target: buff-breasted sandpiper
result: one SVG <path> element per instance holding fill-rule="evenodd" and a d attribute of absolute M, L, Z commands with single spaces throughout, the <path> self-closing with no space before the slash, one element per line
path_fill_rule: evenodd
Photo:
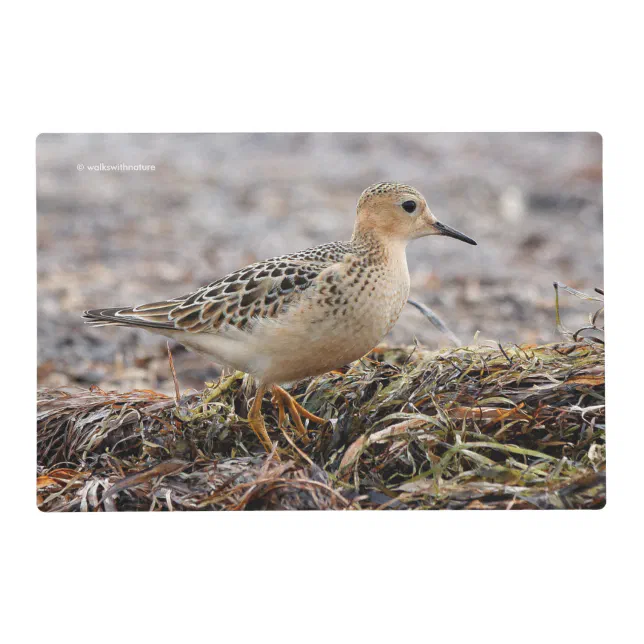
<path fill-rule="evenodd" d="M 249 423 L 267 450 L 273 449 L 260 409 L 264 392 L 270 387 L 280 407 L 280 419 L 286 404 L 300 434 L 307 434 L 299 414 L 315 422 L 325 422 L 305 410 L 278 385 L 334 370 L 362 357 L 381 341 L 396 322 L 408 298 L 410 283 L 405 249 L 410 240 L 430 235 L 445 235 L 475 245 L 475 241 L 438 221 L 419 192 L 409 185 L 388 182 L 373 184 L 363 192 L 357 204 L 357 216 L 351 241 L 334 242 L 252 264 L 184 296 L 134 307 L 90 310 L 84 313 L 85 322 L 94 325 L 118 325 L 139 327 L 171 338 L 216 362 L 250 374 L 258 381 L 258 391 L 249 413 Z"/>

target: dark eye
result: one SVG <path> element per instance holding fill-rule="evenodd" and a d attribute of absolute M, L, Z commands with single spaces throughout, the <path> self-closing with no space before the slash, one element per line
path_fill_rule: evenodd
<path fill-rule="evenodd" d="M 415 201 L 411 200 L 403 202 L 402 204 L 402 208 L 407 212 L 411 214 L 415 211 L 417 205 Z"/>

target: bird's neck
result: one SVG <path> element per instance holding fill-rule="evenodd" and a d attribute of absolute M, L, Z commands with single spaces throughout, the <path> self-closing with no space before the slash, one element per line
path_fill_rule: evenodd
<path fill-rule="evenodd" d="M 384 239 L 371 231 L 366 231 L 354 230 L 351 242 L 355 252 L 366 259 L 367 261 L 394 266 L 398 265 L 406 267 L 406 248 L 408 240 L 392 238 L 388 237 Z"/>
<path fill-rule="evenodd" d="M 385 256 L 396 256 L 405 255 L 408 240 L 389 237 L 383 237 L 371 231 L 354 230 L 351 243 L 357 252 L 363 254 L 371 254 Z"/>

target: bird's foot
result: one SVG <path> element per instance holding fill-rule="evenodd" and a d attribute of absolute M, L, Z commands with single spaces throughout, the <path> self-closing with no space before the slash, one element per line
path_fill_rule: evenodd
<path fill-rule="evenodd" d="M 302 421 L 302 416 L 311 421 L 319 424 L 326 423 L 325 419 L 319 417 L 308 411 L 301 405 L 286 391 L 277 385 L 273 385 L 272 390 L 273 396 L 272 401 L 278 408 L 278 424 L 281 429 L 286 415 L 285 408 L 287 408 L 290 416 L 294 422 L 297 433 L 305 442 L 309 442 L 306 429 Z"/>
<path fill-rule="evenodd" d="M 269 437 L 263 417 L 261 413 L 261 407 L 262 399 L 266 389 L 266 386 L 260 386 L 257 391 L 255 399 L 249 411 L 248 420 L 250 427 L 255 433 L 266 450 L 270 454 L 273 450 L 273 444 Z M 279 455 L 275 451 L 275 457 L 278 461 L 280 460 Z"/>

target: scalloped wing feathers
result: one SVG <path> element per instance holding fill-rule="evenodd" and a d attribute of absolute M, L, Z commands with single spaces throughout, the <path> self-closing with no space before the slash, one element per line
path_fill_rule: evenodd
<path fill-rule="evenodd" d="M 334 242 L 295 253 L 274 258 L 248 266 L 182 297 L 132 307 L 89 310 L 83 316 L 88 325 L 108 325 L 138 326 L 162 333 L 181 331 L 192 333 L 215 331 L 223 327 L 247 330 L 257 319 L 272 319 L 277 317 L 310 288 L 322 271 L 352 252 L 350 242 Z"/>

